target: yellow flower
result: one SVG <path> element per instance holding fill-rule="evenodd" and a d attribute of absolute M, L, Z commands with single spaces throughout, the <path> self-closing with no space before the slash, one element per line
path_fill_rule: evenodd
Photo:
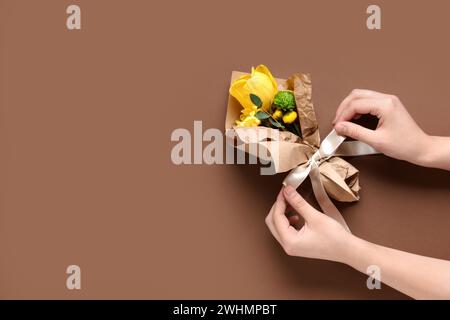
<path fill-rule="evenodd" d="M 289 111 L 282 118 L 284 123 L 289 124 L 293 123 L 297 118 L 297 113 L 294 111 Z"/>
<path fill-rule="evenodd" d="M 234 81 L 231 85 L 229 91 L 232 96 L 238 100 L 243 107 L 248 113 L 255 110 L 255 107 L 250 98 L 250 94 L 254 94 L 260 98 L 262 102 L 262 108 L 267 111 L 271 105 L 275 95 L 278 91 L 276 82 L 272 75 L 267 67 L 263 65 L 260 65 L 252 69 L 251 75 L 245 75 Z"/>
<path fill-rule="evenodd" d="M 256 112 L 257 111 L 253 111 L 251 112 L 246 114 L 242 113 L 240 117 L 240 121 L 236 119 L 236 123 L 238 127 L 250 127 L 257 126 L 262 122 L 255 116 Z"/>
<path fill-rule="evenodd" d="M 272 115 L 272 118 L 276 119 L 274 120 L 279 120 L 283 115 L 283 114 L 282 110 L 278 109 L 274 111 Z"/>
<path fill-rule="evenodd" d="M 236 121 L 237 126 L 240 127 L 249 127 L 258 126 L 261 122 L 259 119 L 254 116 L 249 115 L 249 116 L 243 118 L 242 121 Z"/>

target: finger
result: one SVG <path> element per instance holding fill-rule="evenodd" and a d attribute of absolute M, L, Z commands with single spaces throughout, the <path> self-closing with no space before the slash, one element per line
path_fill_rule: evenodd
<path fill-rule="evenodd" d="M 378 98 L 366 98 L 362 99 L 358 99 L 350 101 L 343 109 L 339 116 L 336 119 L 335 123 L 342 121 L 347 121 L 353 119 L 354 116 L 358 114 L 371 114 L 380 118 L 381 112 L 386 105 L 386 100 Z"/>
<path fill-rule="evenodd" d="M 273 219 L 272 217 L 276 202 L 280 200 L 283 201 L 284 201 L 282 194 L 283 190 L 283 188 L 281 188 L 276 201 L 273 205 L 269 213 L 266 217 L 265 221 L 270 231 L 274 237 L 279 243 L 280 241 L 280 239 L 278 234 L 273 224 Z"/>
<path fill-rule="evenodd" d="M 276 200 L 279 201 L 286 203 L 285 202 L 285 201 L 283 193 L 284 185 L 283 185 L 280 190 L 277 196 Z M 276 204 L 275 202 L 274 206 Z"/>
<path fill-rule="evenodd" d="M 355 89 L 341 102 L 336 111 L 335 117 L 332 123 L 335 124 L 342 111 L 349 102 L 355 99 L 381 97 L 386 96 L 386 94 L 374 91 L 362 89 Z"/>
<path fill-rule="evenodd" d="M 306 224 L 316 213 L 317 215 L 317 211 L 304 200 L 302 196 L 292 187 L 291 186 L 287 186 L 284 190 L 284 196 L 287 202 L 291 205 L 293 209 L 297 212 L 304 218 Z"/>
<path fill-rule="evenodd" d="M 285 214 L 286 206 L 286 200 L 283 195 L 277 198 L 272 215 L 273 226 L 274 226 L 276 232 L 279 237 L 281 245 L 284 247 L 284 244 L 289 243 L 292 238 L 298 233 L 290 224 L 288 219 Z"/>
<path fill-rule="evenodd" d="M 266 217 L 265 221 L 267 226 L 274 237 L 278 241 L 279 241 L 279 237 L 276 231 L 274 226 L 273 225 L 272 216 L 274 207 L 276 202 L 275 202 L 270 209 L 269 213 Z"/>
<path fill-rule="evenodd" d="M 273 217 L 272 219 L 273 210 L 271 210 L 267 216 L 265 220 L 267 226 L 269 230 L 272 234 L 275 239 L 280 243 L 280 238 L 273 224 Z"/>
<path fill-rule="evenodd" d="M 376 141 L 376 131 L 365 128 L 357 124 L 350 122 L 345 121 L 343 122 L 339 122 L 335 127 L 336 132 L 340 135 L 346 136 L 366 143 L 373 146 Z"/>

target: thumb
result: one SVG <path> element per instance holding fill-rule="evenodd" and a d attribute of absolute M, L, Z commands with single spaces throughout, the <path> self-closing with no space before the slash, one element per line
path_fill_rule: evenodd
<path fill-rule="evenodd" d="M 357 124 L 347 121 L 343 121 L 336 124 L 335 129 L 338 134 L 352 138 L 366 143 L 370 145 L 374 144 L 374 139 L 375 131 L 363 127 Z"/>
<path fill-rule="evenodd" d="M 292 207 L 292 208 L 300 214 L 304 219 L 306 221 L 310 220 L 317 212 L 315 208 L 314 208 L 310 205 L 304 199 L 293 187 L 289 186 L 288 186 L 283 189 L 283 193 L 286 200 Z"/>

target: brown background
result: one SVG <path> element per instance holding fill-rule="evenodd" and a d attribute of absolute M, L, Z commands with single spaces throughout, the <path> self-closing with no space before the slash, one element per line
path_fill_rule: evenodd
<path fill-rule="evenodd" d="M 398 95 L 426 132 L 450 136 L 449 117 L 450 85 L 448 1 L 143 1 L 63 1 L 59 0 L 23 1 L 1 1 L 1 127 L 0 298 L 314 298 L 397 299 L 406 297 L 384 285 L 382 290 L 368 291 L 365 276 L 341 264 L 285 256 L 267 230 L 263 220 L 275 197 L 284 176 L 259 176 L 258 166 L 174 166 L 170 159 L 170 133 L 176 128 L 192 128 L 193 120 L 203 120 L 203 128 L 223 128 L 229 78 L 232 70 L 246 71 L 260 63 L 268 65 L 277 77 L 286 77 L 292 72 L 310 72 L 313 77 L 313 94 L 322 136 L 329 131 L 336 106 L 354 88 L 368 88 Z M 361 170 L 362 200 L 356 204 L 339 206 L 355 234 L 373 242 L 429 256 L 450 259 L 450 173 L 417 167 L 380 156 L 354 158 L 349 161 Z M 70 263 L 82 266 L 82 291 L 70 291 L 65 288 L 65 269 Z M 82 31 L 68 31 L 65 26 L 66 6 L 75 3 L 82 5 Z M 368 31 L 365 26 L 367 5 L 377 3 L 382 7 L 382 31 Z M 307 183 L 301 190 L 309 194 Z"/>

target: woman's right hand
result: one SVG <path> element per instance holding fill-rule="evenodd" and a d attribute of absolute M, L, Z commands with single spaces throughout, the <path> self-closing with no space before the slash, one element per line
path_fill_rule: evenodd
<path fill-rule="evenodd" d="M 378 151 L 383 153 L 388 156 L 420 165 L 428 166 L 430 154 L 430 147 L 432 149 L 433 139 L 420 128 L 410 115 L 400 100 L 395 96 L 368 90 L 353 90 L 351 94 L 345 98 L 338 108 L 333 123 L 338 134 L 362 141 L 370 145 Z M 371 114 L 378 117 L 379 121 L 376 130 L 371 130 L 349 121 L 364 114 Z"/>

